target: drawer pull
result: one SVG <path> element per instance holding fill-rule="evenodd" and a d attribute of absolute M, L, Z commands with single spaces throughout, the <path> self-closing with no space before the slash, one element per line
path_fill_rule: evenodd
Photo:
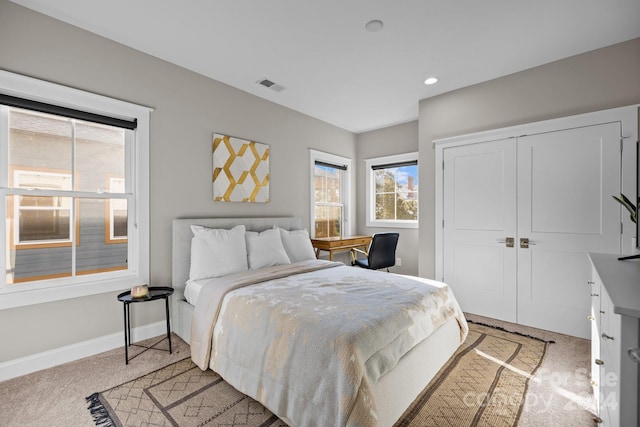
<path fill-rule="evenodd" d="M 605 311 L 604 310 L 600 310 L 601 315 L 602 314 L 605 314 Z"/>
<path fill-rule="evenodd" d="M 604 339 L 614 340 L 614 337 L 612 336 L 610 336 L 604 333 L 602 333 L 601 336 Z"/>
<path fill-rule="evenodd" d="M 604 365 L 604 361 L 600 359 L 595 359 L 595 364 L 600 366 Z"/>
<path fill-rule="evenodd" d="M 588 315 L 590 316 L 587 316 L 587 319 L 591 321 L 593 321 L 595 319 L 592 315 Z"/>
<path fill-rule="evenodd" d="M 587 284 L 590 285 L 595 285 L 595 282 L 593 281 L 588 281 Z"/>
<path fill-rule="evenodd" d="M 597 297 L 600 295 L 596 293 L 591 293 L 591 296 L 593 297 Z"/>
<path fill-rule="evenodd" d="M 640 353 L 637 348 L 629 348 L 627 352 L 630 359 L 636 363 L 640 363 Z"/>

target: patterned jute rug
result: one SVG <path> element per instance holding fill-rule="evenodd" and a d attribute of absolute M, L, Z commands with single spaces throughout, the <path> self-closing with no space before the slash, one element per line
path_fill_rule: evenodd
<path fill-rule="evenodd" d="M 470 335 L 449 361 L 397 422 L 396 427 L 455 426 L 515 426 L 522 411 L 529 380 L 541 364 L 548 344 L 537 339 L 470 322 Z M 88 397 L 89 407 L 97 426 L 194 426 L 234 426 L 287 427 L 284 423 L 259 403 L 237 391 L 211 370 L 203 372 L 187 358 L 134 380 Z"/>

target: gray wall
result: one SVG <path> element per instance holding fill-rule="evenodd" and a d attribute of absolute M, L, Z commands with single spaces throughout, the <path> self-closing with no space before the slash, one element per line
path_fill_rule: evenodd
<path fill-rule="evenodd" d="M 431 142 L 436 139 L 503 127 L 635 104 L 640 102 L 640 38 L 555 62 L 420 101 L 419 106 L 419 119 L 420 183 L 435 182 L 435 152 Z M 435 186 L 420 185 L 420 243 L 419 276 L 433 278 L 435 271 L 435 235 L 434 231 L 435 209 Z"/>
<path fill-rule="evenodd" d="M 230 216 L 300 216 L 307 227 L 309 219 L 309 184 L 308 147 L 356 159 L 355 136 L 351 133 L 194 73 L 6 1 L 0 0 L 0 69 L 25 75 L 152 107 L 150 135 L 150 276 L 152 285 L 169 285 L 171 276 L 171 220 L 182 217 Z M 0 362 L 9 360 L 122 331 L 122 308 L 114 292 L 69 300 L 0 311 Z M 271 144 L 271 202 L 267 204 L 231 203 L 213 203 L 211 177 L 212 170 L 211 148 L 213 131 Z M 143 325 L 165 319 L 161 303 L 139 304 L 131 311 L 135 325 Z"/>
<path fill-rule="evenodd" d="M 357 161 L 356 166 L 358 187 L 356 196 L 357 200 L 357 234 L 370 235 L 376 232 L 392 231 L 400 233 L 396 255 L 401 258 L 401 266 L 395 266 L 389 270 L 396 273 L 418 275 L 418 229 L 394 228 L 379 228 L 366 226 L 366 175 L 365 160 L 373 158 L 418 151 L 418 121 L 414 121 L 397 125 L 374 131 L 363 133 L 357 135 Z M 419 190 L 422 186 L 423 181 L 419 180 Z M 419 209 L 423 208 L 420 201 Z M 429 185 L 428 181 L 425 186 Z"/>
<path fill-rule="evenodd" d="M 438 138 L 636 103 L 640 102 L 640 39 L 574 57 L 421 101 L 419 107 L 419 120 L 356 136 L 340 129 L 50 18 L 4 0 L 0 0 L 0 69 L 23 74 L 155 108 L 151 116 L 150 188 L 151 282 L 158 285 L 170 284 L 171 271 L 171 220 L 178 217 L 293 215 L 301 217 L 308 227 L 309 195 L 308 147 L 357 159 L 357 233 L 368 234 L 376 231 L 365 226 L 363 159 L 420 150 L 420 230 L 401 230 L 402 272 L 434 277 L 434 187 L 434 153 L 430 141 Z M 112 293 L 0 311 L 0 342 L 7 343 L 0 348 L 0 362 L 122 331 L 122 308 Z M 225 204 L 211 202 L 211 136 L 214 131 L 271 144 L 271 204 Z M 134 324 L 141 325 L 163 320 L 161 306 L 143 304 L 133 310 Z"/>

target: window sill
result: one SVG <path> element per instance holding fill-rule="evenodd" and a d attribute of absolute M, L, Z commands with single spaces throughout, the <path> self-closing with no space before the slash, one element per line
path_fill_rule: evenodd
<path fill-rule="evenodd" d="M 420 224 L 416 221 L 372 221 L 368 220 L 366 224 L 367 227 L 388 228 L 418 229 Z"/>
<path fill-rule="evenodd" d="M 148 278 L 143 278 L 130 273 L 124 274 L 119 277 L 99 278 L 95 278 L 89 282 L 85 281 L 80 281 L 70 284 L 38 283 L 23 283 L 10 285 L 0 290 L 0 310 L 8 309 L 87 296 L 129 289 L 135 285 L 148 282 Z"/>

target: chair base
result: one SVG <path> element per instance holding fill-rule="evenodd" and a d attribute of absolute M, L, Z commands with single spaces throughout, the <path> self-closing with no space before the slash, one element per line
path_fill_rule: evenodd
<path fill-rule="evenodd" d="M 379 270 L 383 268 L 386 268 L 386 271 L 389 272 L 389 267 L 383 267 L 376 269 L 370 267 L 367 260 L 361 260 L 355 259 L 357 260 L 353 261 L 351 265 L 353 266 L 357 266 L 363 268 L 375 270 Z"/>

